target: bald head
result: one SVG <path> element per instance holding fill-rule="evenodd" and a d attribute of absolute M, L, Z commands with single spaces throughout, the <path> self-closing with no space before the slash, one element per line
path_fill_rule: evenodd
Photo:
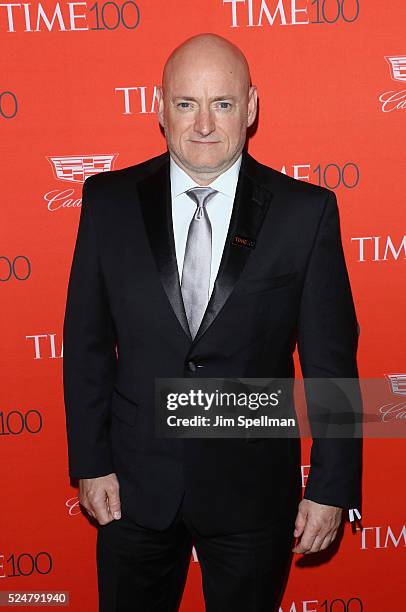
<path fill-rule="evenodd" d="M 172 51 L 165 64 L 163 72 L 162 85 L 164 90 L 178 72 L 182 70 L 187 66 L 192 66 L 194 70 L 206 69 L 210 66 L 218 68 L 226 71 L 237 79 L 240 79 L 248 91 L 251 84 L 251 80 L 249 66 L 245 56 L 237 46 L 219 35 L 208 33 L 194 36 L 186 40 Z"/>
<path fill-rule="evenodd" d="M 255 120 L 257 105 L 256 87 L 252 86 L 248 64 L 244 54 L 234 44 L 215 34 L 200 34 L 185 41 L 174 50 L 166 62 L 163 73 L 162 87 L 158 89 L 158 118 L 164 129 L 169 151 L 175 162 L 199 184 L 208 185 L 237 161 L 245 144 L 247 127 Z"/>

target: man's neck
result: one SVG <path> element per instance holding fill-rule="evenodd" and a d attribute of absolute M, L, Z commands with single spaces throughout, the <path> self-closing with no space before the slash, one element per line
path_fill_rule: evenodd
<path fill-rule="evenodd" d="M 181 163 L 179 159 L 171 154 L 173 161 L 195 182 L 201 186 L 207 186 L 217 179 L 221 175 L 231 168 L 240 156 L 241 152 L 228 163 L 228 164 L 220 169 L 218 169 L 208 172 L 197 172 L 185 166 Z"/>

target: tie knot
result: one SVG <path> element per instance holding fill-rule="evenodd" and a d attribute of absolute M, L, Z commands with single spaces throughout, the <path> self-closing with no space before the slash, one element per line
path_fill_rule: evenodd
<path fill-rule="evenodd" d="M 189 189 L 185 193 L 200 207 L 198 208 L 204 207 L 214 194 L 218 193 L 217 191 L 209 187 L 197 187 Z"/>

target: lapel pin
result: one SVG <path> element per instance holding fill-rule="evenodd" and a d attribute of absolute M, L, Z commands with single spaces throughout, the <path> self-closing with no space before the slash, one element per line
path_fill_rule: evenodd
<path fill-rule="evenodd" d="M 251 238 L 235 235 L 232 241 L 232 245 L 236 246 L 252 248 L 252 249 L 255 248 L 256 240 Z"/>

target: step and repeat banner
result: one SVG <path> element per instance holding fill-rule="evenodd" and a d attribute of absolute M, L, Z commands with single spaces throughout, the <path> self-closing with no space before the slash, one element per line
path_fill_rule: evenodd
<path fill-rule="evenodd" d="M 360 326 L 358 362 L 361 377 L 385 379 L 388 399 L 377 411 L 377 418 L 400 425 L 406 417 L 405 288 L 406 253 L 404 131 L 406 112 L 406 4 L 402 0 L 147 0 L 72 2 L 47 0 L 42 2 L 0 2 L 0 56 L 1 212 L 0 235 L 1 352 L 0 459 L 1 472 L 0 591 L 69 591 L 72 612 L 97 611 L 95 546 L 96 530 L 79 508 L 76 484 L 69 481 L 62 385 L 62 329 L 68 278 L 79 219 L 83 181 L 90 175 L 135 164 L 166 150 L 156 117 L 156 86 L 160 84 L 162 65 L 172 49 L 189 36 L 203 32 L 218 33 L 240 46 L 248 58 L 260 100 L 258 127 L 249 142 L 249 151 L 260 161 L 299 180 L 328 187 L 336 192 L 340 211 L 342 238 Z M 401 611 L 405 603 L 404 582 L 406 537 L 404 470 L 405 444 L 401 437 L 365 440 L 362 521 L 354 528 L 347 522 L 339 541 L 321 555 L 295 556 L 281 612 L 318 612 Z M 198 558 L 193 554 L 181 612 L 204 611 Z M 309 443 L 303 443 L 303 487 L 309 471 Z M 295 354 L 298 376 L 301 367 Z"/>

